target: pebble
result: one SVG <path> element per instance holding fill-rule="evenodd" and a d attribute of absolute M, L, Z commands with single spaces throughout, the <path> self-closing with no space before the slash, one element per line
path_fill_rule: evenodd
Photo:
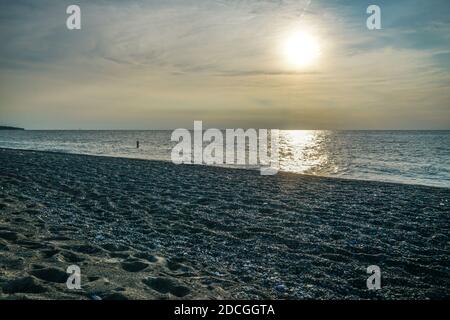
<path fill-rule="evenodd" d="M 283 284 L 279 284 L 275 286 L 274 289 L 279 292 L 285 292 L 287 289 L 285 285 Z"/>

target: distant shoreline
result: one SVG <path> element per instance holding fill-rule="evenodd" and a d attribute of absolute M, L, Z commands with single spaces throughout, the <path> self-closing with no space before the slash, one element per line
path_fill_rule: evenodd
<path fill-rule="evenodd" d="M 213 166 L 202 164 L 188 164 L 174 165 L 171 160 L 137 158 L 121 156 L 106 155 L 82 153 L 75 153 L 53 150 L 24 149 L 22 148 L 9 148 L 0 146 L 0 152 L 5 151 L 14 151 L 54 155 L 66 155 L 92 158 L 107 159 L 114 159 L 127 160 L 146 163 L 147 162 L 173 165 L 177 167 L 182 167 L 186 166 L 191 167 L 201 167 L 216 170 L 247 171 L 258 171 L 258 169 L 219 166 L 211 165 Z M 382 184 L 393 185 L 417 187 L 421 188 L 444 189 L 450 189 L 445 186 L 403 182 L 397 181 L 388 181 L 364 179 L 359 179 L 348 177 L 342 177 L 322 175 L 309 174 L 284 171 L 280 171 L 277 175 L 295 177 L 299 176 L 314 179 L 321 179 L 333 181 L 334 180 L 346 182 Z"/>
<path fill-rule="evenodd" d="M 450 131 L 450 128 L 446 129 L 288 129 L 266 128 L 271 130 L 292 131 L 324 131 L 347 132 L 429 132 L 427 131 L 436 132 L 446 132 Z M 93 131 L 151 131 L 172 131 L 178 128 L 158 129 L 68 129 L 52 128 L 48 129 L 44 128 L 34 129 L 29 129 L 14 127 L 0 126 L 0 130 L 15 130 L 38 131 L 67 131 L 71 132 L 86 131 L 86 132 Z M 226 130 L 226 128 L 219 128 L 219 130 Z M 191 128 L 186 128 L 190 131 L 194 130 Z M 247 130 L 247 127 L 243 127 L 242 129 Z M 254 129 L 265 129 L 260 127 Z M 206 128 L 202 131 L 205 131 L 210 128 Z M 234 128 L 237 129 L 238 127 Z"/>
<path fill-rule="evenodd" d="M 0 126 L 0 130 L 18 130 L 22 131 L 26 129 L 23 128 L 16 127 L 6 126 Z"/>

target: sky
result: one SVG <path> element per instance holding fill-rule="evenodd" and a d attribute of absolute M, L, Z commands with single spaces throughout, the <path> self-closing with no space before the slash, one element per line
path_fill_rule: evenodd
<path fill-rule="evenodd" d="M 203 121 L 204 127 L 228 128 L 331 129 L 450 129 L 450 1 L 383 0 L 178 0 L 92 0 L 66 1 L 44 0 L 1 0 L 0 8 L 0 125 L 12 125 L 33 129 L 159 129 L 192 128 L 194 119 Z M 299 67 L 288 62 L 284 50 L 287 39 L 298 32 L 310 35 L 321 50 L 313 62 Z M 81 7 L 81 30 L 68 30 L 66 26 L 66 8 L 73 3 Z M 366 25 L 368 5 L 377 4 L 381 10 L 381 30 L 369 30 Z"/>

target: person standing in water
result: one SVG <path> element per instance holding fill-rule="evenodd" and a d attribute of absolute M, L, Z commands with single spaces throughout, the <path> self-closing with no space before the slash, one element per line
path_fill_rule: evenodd
<path fill-rule="evenodd" d="M 139 140 L 137 140 L 136 143 L 136 148 L 139 149 L 140 145 Z"/>

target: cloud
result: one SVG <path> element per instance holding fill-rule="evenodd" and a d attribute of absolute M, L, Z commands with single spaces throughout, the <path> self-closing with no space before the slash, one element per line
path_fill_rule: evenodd
<path fill-rule="evenodd" d="M 262 123 L 269 126 L 355 128 L 356 118 L 360 127 L 395 126 L 399 128 L 415 127 L 450 128 L 449 34 L 450 24 L 446 16 L 448 1 L 435 0 L 424 3 L 417 1 L 380 1 L 383 30 L 370 31 L 365 27 L 366 3 L 360 1 L 236 0 L 195 1 L 191 0 L 139 1 L 78 1 L 82 11 L 82 31 L 70 31 L 65 28 L 65 2 L 16 0 L 1 2 L 0 7 L 0 92 L 0 112 L 3 119 L 30 127 L 109 127 L 147 127 L 163 125 L 171 127 L 202 115 L 214 123 L 232 124 L 234 119 L 249 126 Z M 295 28 L 311 30 L 321 40 L 322 54 L 319 65 L 303 70 L 292 70 L 281 58 L 279 46 L 285 35 Z"/>

